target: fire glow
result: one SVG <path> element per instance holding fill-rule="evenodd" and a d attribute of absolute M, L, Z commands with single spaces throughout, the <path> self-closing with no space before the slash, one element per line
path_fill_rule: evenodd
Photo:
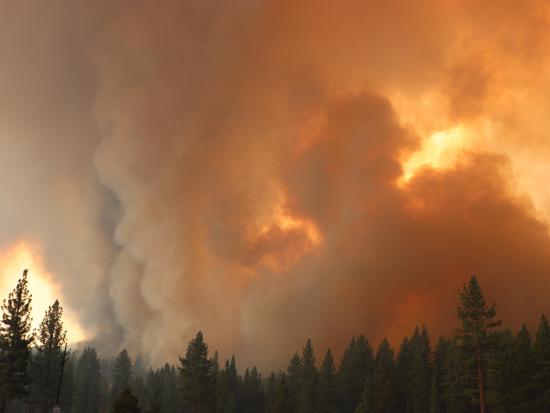
<path fill-rule="evenodd" d="M 0 296 L 7 299 L 8 295 L 12 291 L 25 268 L 29 270 L 28 280 L 30 293 L 32 294 L 32 328 L 36 329 L 39 325 L 46 310 L 58 298 L 63 306 L 63 303 L 60 288 L 51 274 L 45 270 L 42 258 L 38 248 L 30 243 L 25 241 L 20 241 L 0 252 L 0 277 L 1 281 Z M 85 333 L 75 319 L 74 315 L 69 309 L 65 307 L 64 312 L 64 322 L 69 342 L 77 342 L 85 339 Z"/>

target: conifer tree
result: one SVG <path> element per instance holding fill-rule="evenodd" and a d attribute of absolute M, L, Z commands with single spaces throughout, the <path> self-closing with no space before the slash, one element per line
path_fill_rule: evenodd
<path fill-rule="evenodd" d="M 470 357 L 464 357 L 464 353 L 460 349 L 455 340 L 452 340 L 447 347 L 443 363 L 442 401 L 445 407 L 444 413 L 460 413 L 472 411 L 471 404 L 472 397 L 468 393 L 468 389 L 475 387 L 475 361 Z"/>
<path fill-rule="evenodd" d="M 378 413 L 378 410 L 376 410 L 376 405 L 374 388 L 372 376 L 370 374 L 366 377 L 363 391 L 361 397 L 360 401 L 354 413 Z"/>
<path fill-rule="evenodd" d="M 216 394 L 217 404 L 216 411 L 220 413 L 236 413 L 238 410 L 238 404 L 239 382 L 236 366 L 236 360 L 233 354 L 231 361 L 227 360 L 224 368 L 219 374 L 217 382 L 217 389 Z"/>
<path fill-rule="evenodd" d="M 317 400 L 317 394 L 318 374 L 315 363 L 315 356 L 311 340 L 309 338 L 302 352 L 301 365 L 301 373 L 299 381 L 297 412 L 302 413 L 308 413 L 317 411 L 316 398 Z"/>
<path fill-rule="evenodd" d="M 365 381 L 368 375 L 372 374 L 374 361 L 373 351 L 371 346 L 362 334 L 358 339 L 353 338 L 345 351 L 338 374 L 338 378 L 341 400 L 341 411 L 344 413 L 353 413 L 358 405 L 360 401 L 365 385 Z"/>
<path fill-rule="evenodd" d="M 477 400 L 479 404 L 480 413 L 486 413 L 487 409 L 486 404 L 486 390 L 487 368 L 488 358 L 491 351 L 494 347 L 494 330 L 502 323 L 496 319 L 496 314 L 495 305 L 487 306 L 482 290 L 475 276 L 473 276 L 467 284 L 465 284 L 459 293 L 459 301 L 457 311 L 459 317 L 462 322 L 462 329 L 457 331 L 457 339 L 461 349 L 464 353 L 475 362 L 478 388 L 478 395 Z"/>
<path fill-rule="evenodd" d="M 130 389 L 131 388 L 125 388 L 114 401 L 111 409 L 111 413 L 141 413 L 141 410 L 138 405 L 138 401 Z"/>
<path fill-rule="evenodd" d="M 550 411 L 550 326 L 544 313 L 541 317 L 534 343 L 533 353 L 534 361 L 533 387 L 535 403 L 535 412 L 541 413 Z"/>
<path fill-rule="evenodd" d="M 441 408 L 439 394 L 439 388 L 438 379 L 436 374 L 432 374 L 432 378 L 430 390 L 429 409 L 429 413 L 441 413 Z"/>
<path fill-rule="evenodd" d="M 162 384 L 159 372 L 152 369 L 150 369 L 146 375 L 144 383 L 144 388 L 143 397 L 139 404 L 147 409 L 155 408 L 160 409 L 162 394 Z"/>
<path fill-rule="evenodd" d="M 41 402 L 43 413 L 49 412 L 53 407 L 56 398 L 59 379 L 61 372 L 61 365 L 62 357 L 65 357 L 64 348 L 66 341 L 66 330 L 64 329 L 62 320 L 63 310 L 57 299 L 46 311 L 44 318 L 35 334 L 36 342 L 36 346 L 30 362 L 30 370 L 32 382 L 32 392 L 35 399 Z"/>
<path fill-rule="evenodd" d="M 131 387 L 132 369 L 132 364 L 128 353 L 126 349 L 123 349 L 116 358 L 113 365 L 112 372 L 113 380 L 111 390 L 111 399 L 114 400 L 120 395 L 122 391 Z"/>
<path fill-rule="evenodd" d="M 516 411 L 530 411 L 531 399 L 533 395 L 533 386 L 532 379 L 534 372 L 534 366 L 532 340 L 525 324 L 524 324 L 514 339 L 513 344 L 513 356 L 512 368 L 514 372 L 513 381 L 513 385 L 511 393 L 511 404 Z"/>
<path fill-rule="evenodd" d="M 200 413 L 211 412 L 215 407 L 216 378 L 213 360 L 208 358 L 208 348 L 204 340 L 202 332 L 199 331 L 193 340 L 189 343 L 185 357 L 180 357 L 181 366 L 179 378 L 180 390 L 184 407 L 192 413 Z"/>
<path fill-rule="evenodd" d="M 244 413 L 252 413 L 265 411 L 265 399 L 261 376 L 255 366 L 252 370 L 246 369 L 243 379 L 242 386 L 242 402 L 241 411 Z"/>
<path fill-rule="evenodd" d="M 440 337 L 435 349 L 432 372 L 432 377 L 430 389 L 430 412 L 441 413 L 446 411 L 445 404 L 443 398 L 444 370 L 445 368 L 445 360 L 450 343 L 450 341 L 444 337 Z"/>
<path fill-rule="evenodd" d="M 174 367 L 166 363 L 164 367 L 160 370 L 161 393 L 161 402 L 160 409 L 162 413 L 166 413 L 175 412 L 177 403 L 177 393 L 176 372 Z"/>
<path fill-rule="evenodd" d="M 390 413 L 395 411 L 396 407 L 396 369 L 393 351 L 387 339 L 384 339 L 380 345 L 377 352 L 374 363 L 373 373 L 368 375 L 365 384 L 360 404 L 356 411 L 362 413 Z"/>
<path fill-rule="evenodd" d="M 4 412 L 7 401 L 27 396 L 31 380 L 28 370 L 28 366 L 31 353 L 31 347 L 34 338 L 31 332 L 31 305 L 32 297 L 28 289 L 28 271 L 24 270 L 22 276 L 18 281 L 16 287 L 9 295 L 8 299 L 4 301 L 2 308 L 3 312 L 2 323 L 0 331 L 2 349 L 0 349 L 5 365 L 5 370 L 3 382 L 4 386 L 0 392 L 0 413 Z"/>
<path fill-rule="evenodd" d="M 375 358 L 374 366 L 374 370 L 371 381 L 371 390 L 374 401 L 375 411 L 381 413 L 390 413 L 395 409 L 396 391 L 396 368 L 394 358 L 394 353 L 387 339 L 384 339 L 380 345 Z"/>
<path fill-rule="evenodd" d="M 274 372 L 272 372 L 266 381 L 265 388 L 265 399 L 266 413 L 272 413 L 273 409 L 274 409 L 277 391 L 277 378 Z"/>
<path fill-rule="evenodd" d="M 409 374 L 409 382 L 411 402 L 411 409 L 412 413 L 421 413 L 429 411 L 429 403 L 431 380 L 431 352 L 429 338 L 426 328 L 424 326 L 421 333 L 418 328 L 416 328 L 410 341 L 410 350 L 411 362 Z"/>
<path fill-rule="evenodd" d="M 62 383 L 60 391 L 60 397 L 59 404 L 61 409 L 63 413 L 69 413 L 73 412 L 72 408 L 74 403 L 74 393 L 76 388 L 75 365 L 75 358 L 73 354 L 68 352 L 65 356 L 65 364 L 63 370 L 63 376 Z"/>
<path fill-rule="evenodd" d="M 325 357 L 321 365 L 319 376 L 318 404 L 320 413 L 334 413 L 338 412 L 338 391 L 336 377 L 336 371 L 332 354 L 330 350 L 327 350 Z"/>
<path fill-rule="evenodd" d="M 277 386 L 276 395 L 271 409 L 271 413 L 287 413 L 293 411 L 292 399 L 291 396 L 285 373 L 280 373 L 277 382 Z"/>
<path fill-rule="evenodd" d="M 73 411 L 76 413 L 97 413 L 100 408 L 100 396 L 101 392 L 100 385 L 101 378 L 100 369 L 100 363 L 95 348 L 91 347 L 87 347 L 83 351 L 78 361 L 76 368 L 76 376 L 75 391 L 73 403 Z"/>
<path fill-rule="evenodd" d="M 287 370 L 287 374 L 285 377 L 286 385 L 288 389 L 291 402 L 290 404 L 291 412 L 295 412 L 297 410 L 298 404 L 303 366 L 302 365 L 302 360 L 297 352 L 292 357 L 289 363 Z"/>
<path fill-rule="evenodd" d="M 406 413 L 410 413 L 411 409 L 411 395 L 409 379 L 411 367 L 411 348 L 408 337 L 405 337 L 402 342 L 398 354 L 396 363 L 397 375 L 397 396 L 396 394 L 397 411 Z"/>

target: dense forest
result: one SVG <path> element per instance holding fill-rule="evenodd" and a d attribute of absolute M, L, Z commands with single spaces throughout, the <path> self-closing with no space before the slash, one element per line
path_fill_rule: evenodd
<path fill-rule="evenodd" d="M 495 307 L 487 304 L 477 279 L 473 277 L 459 290 L 457 310 L 459 327 L 451 338 L 442 337 L 432 343 L 426 327 L 418 327 L 394 350 L 386 338 L 375 347 L 362 335 L 352 338 L 339 361 L 335 360 L 330 350 L 318 357 L 309 339 L 300 351 L 295 353 L 284 370 L 262 376 L 256 368 L 239 369 L 235 357 L 221 363 L 216 352 L 211 353 L 200 331 L 188 345 L 178 364 L 155 368 L 147 367 L 139 355 L 133 361 L 125 349 L 114 358 L 100 358 L 93 346 L 74 353 L 66 350 L 66 333 L 63 327 L 63 310 L 58 301 L 49 307 L 37 331 L 30 331 L 31 298 L 25 271 L 13 291 L 4 302 L 0 334 L 0 411 L 9 413 L 30 412 L 51 412 L 57 402 L 62 412 L 83 413 L 111 412 L 116 413 L 234 412 L 303 413 L 389 413 L 550 412 L 550 325 L 543 314 L 534 335 L 524 326 L 516 333 L 503 328 L 497 317 Z"/>

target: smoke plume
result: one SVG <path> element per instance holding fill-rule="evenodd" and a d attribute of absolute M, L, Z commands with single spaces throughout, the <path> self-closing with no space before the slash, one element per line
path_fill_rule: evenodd
<path fill-rule="evenodd" d="M 545 187 L 548 177 L 548 120 L 549 6 L 545 1 L 360 1 L 278 0 L 97 2 L 85 12 L 70 8 L 19 10 L 25 25 L 33 25 L 34 37 L 14 26 L 3 30 L 13 59 L 0 72 L 7 89 L 3 101 L 2 146 L 9 149 L 0 154 L 3 192 L 11 199 L 0 203 L 4 243 L 24 235 L 43 243 L 49 264 L 62 281 L 71 307 L 81 307 L 82 323 L 104 340 L 105 349 L 124 347 L 151 355 L 154 362 L 175 358 L 198 328 L 205 332 L 208 342 L 225 356 L 236 352 L 244 362 L 275 367 L 310 336 L 320 350 L 329 346 L 340 351 L 352 335 L 364 333 L 375 342 L 387 335 L 394 343 L 422 322 L 435 334 L 450 333 L 455 325 L 456 291 L 464 280 L 475 273 L 506 324 L 514 328 L 548 310 L 550 257 L 550 192 Z M 46 45 L 35 45 L 41 30 L 50 34 Z M 51 25 L 40 26 L 44 13 Z"/>

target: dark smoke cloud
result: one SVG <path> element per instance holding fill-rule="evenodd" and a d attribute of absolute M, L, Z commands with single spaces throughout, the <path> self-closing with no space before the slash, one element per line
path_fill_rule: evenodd
<path fill-rule="evenodd" d="M 0 205 L 9 212 L 3 226 L 6 244 L 22 233 L 44 244 L 49 265 L 62 281 L 72 307 L 82 306 L 82 320 L 93 333 L 105 326 L 105 350 L 126 346 L 133 352 L 146 352 L 156 362 L 175 358 L 198 328 L 205 330 L 209 343 L 226 355 L 236 352 L 244 362 L 276 367 L 310 335 L 318 346 L 341 349 L 351 335 L 364 332 L 375 341 L 387 336 L 396 341 L 419 323 L 427 323 L 434 333 L 449 333 L 454 325 L 456 290 L 469 275 L 477 274 L 509 325 L 536 318 L 547 307 L 550 242 L 546 221 L 550 196 L 538 185 L 546 179 L 548 98 L 543 91 L 550 79 L 543 69 L 548 62 L 548 6 L 542 1 L 427 1 L 423 2 L 389 1 L 166 1 L 161 3 L 143 0 L 125 3 L 95 3 L 83 12 L 68 4 L 41 11 L 18 5 L 21 27 L 34 25 L 33 36 L 13 25 L 4 30 L 14 66 L 0 69 L 1 79 L 7 90 L 1 139 L 12 155 L 0 156 L 7 171 L 17 169 L 30 146 L 33 166 L 18 177 L 0 180 L 12 197 Z M 432 133 L 459 125 L 470 132 L 454 161 L 442 168 L 426 166 L 404 182 L 404 161 L 421 148 Z M 66 182 L 61 195 L 51 191 L 52 183 Z M 39 34 L 49 34 L 41 47 L 33 46 Z"/>

